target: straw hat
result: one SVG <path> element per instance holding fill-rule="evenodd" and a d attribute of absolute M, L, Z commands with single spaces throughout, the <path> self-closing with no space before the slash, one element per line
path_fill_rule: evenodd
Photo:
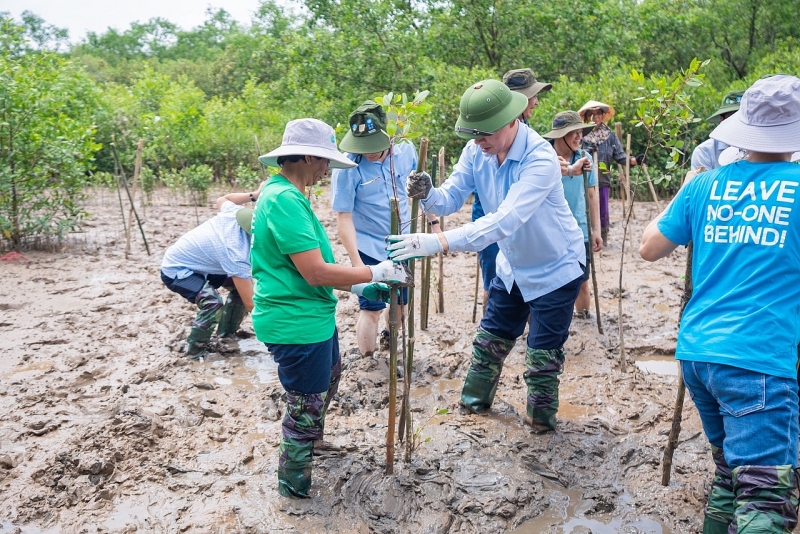
<path fill-rule="evenodd" d="M 268 166 L 276 167 L 278 157 L 283 156 L 299 155 L 303 156 L 308 155 L 323 158 L 330 160 L 330 168 L 351 168 L 357 165 L 337 150 L 335 134 L 333 128 L 324 122 L 314 118 L 295 119 L 286 124 L 281 146 L 258 158 L 261 163 Z"/>
<path fill-rule="evenodd" d="M 592 111 L 599 109 L 604 113 L 602 121 L 604 123 L 610 120 L 615 114 L 615 109 L 611 106 L 607 104 L 594 100 L 590 100 L 579 109 L 578 112 L 582 119 L 586 120 L 585 115 L 587 111 Z"/>
<path fill-rule="evenodd" d="M 800 79 L 787 75 L 775 75 L 755 82 L 743 95 L 739 110 L 726 120 L 722 122 L 711 132 L 710 137 L 744 150 L 767 153 L 784 153 L 800 151 Z"/>

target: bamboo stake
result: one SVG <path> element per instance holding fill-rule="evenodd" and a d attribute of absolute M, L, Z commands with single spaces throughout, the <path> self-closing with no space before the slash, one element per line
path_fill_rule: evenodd
<path fill-rule="evenodd" d="M 479 289 L 479 281 L 481 277 L 480 266 L 480 258 L 476 253 L 476 271 L 474 291 L 474 298 L 472 314 L 472 323 L 476 322 L 477 305 Z"/>
<path fill-rule="evenodd" d="M 127 227 L 123 202 L 121 194 L 121 189 L 120 185 L 121 177 L 118 164 L 115 158 L 114 162 L 117 190 L 119 203 L 123 225 L 123 229 L 124 231 Z"/>
<path fill-rule="evenodd" d="M 600 334 L 604 334 L 602 326 L 600 310 L 598 288 L 593 250 L 593 244 L 590 237 L 590 245 L 588 249 L 589 256 L 586 261 L 589 261 L 594 294 L 594 299 L 596 312 L 598 331 Z M 583 172 L 584 188 L 584 192 L 586 207 L 587 226 L 591 237 L 591 215 L 588 178 L 589 173 Z M 595 174 L 598 167 L 597 158 L 593 162 Z M 473 313 L 473 323 L 474 321 L 474 311 Z"/>
<path fill-rule="evenodd" d="M 626 194 L 629 199 L 629 204 L 628 209 L 630 212 L 630 216 L 635 219 L 635 213 L 633 209 L 633 194 L 631 189 L 630 174 L 630 156 L 631 134 L 627 134 L 626 147 L 625 182 Z"/>
<path fill-rule="evenodd" d="M 649 186 L 650 191 L 659 213 L 661 212 L 661 208 L 659 200 L 652 181 L 649 174 L 646 164 L 642 163 L 641 166 L 644 172 L 647 181 Z"/>
<path fill-rule="evenodd" d="M 137 145 L 134 173 L 132 180 L 132 198 L 128 216 L 128 224 L 126 228 L 126 242 L 124 255 L 127 260 L 130 252 L 130 247 L 131 227 L 133 219 L 133 200 L 135 198 L 138 182 L 138 178 L 141 170 L 142 158 L 142 151 L 144 143 L 144 139 L 140 139 Z"/>
<path fill-rule="evenodd" d="M 115 164 L 118 169 L 127 193 L 128 198 L 130 203 L 143 239 L 148 256 L 151 254 L 149 248 L 141 222 L 135 209 L 133 206 L 133 202 L 126 177 L 118 156 L 115 145 L 114 135 L 112 133 L 112 144 L 111 142 L 112 153 L 115 160 Z"/>
<path fill-rule="evenodd" d="M 427 256 L 422 261 L 421 285 L 420 312 L 420 330 L 428 330 L 428 325 L 430 299 L 431 257 Z M 436 188 L 437 178 L 437 165 L 433 165 L 432 170 L 432 184 Z M 427 233 L 430 232 L 429 225 L 426 224 L 423 231 Z"/>
<path fill-rule="evenodd" d="M 439 262 L 438 265 L 438 313 L 445 314 L 444 298 L 443 275 L 444 271 L 443 264 L 444 253 L 439 252 L 438 257 Z M 443 182 L 446 170 L 445 163 L 445 150 L 443 146 L 438 153 L 438 160 L 440 181 Z M 443 233 L 445 230 L 445 218 L 440 216 L 440 229 Z"/>
<path fill-rule="evenodd" d="M 623 220 L 625 216 L 627 200 L 627 192 L 625 184 L 627 183 L 626 167 L 618 163 L 620 194 L 620 198 L 622 202 L 623 210 Z M 615 134 L 620 141 L 621 142 L 623 136 L 622 131 L 622 124 L 618 122 L 614 124 Z"/>
<path fill-rule="evenodd" d="M 258 158 L 260 157 L 261 153 L 257 134 L 254 135 L 255 141 L 255 147 L 257 152 L 256 156 L 256 160 L 258 164 L 259 174 L 262 183 L 266 179 L 265 174 L 264 167 Z"/>
<path fill-rule="evenodd" d="M 398 330 L 400 305 L 398 301 L 398 285 L 392 283 L 389 310 L 390 351 L 389 366 L 389 408 L 386 442 L 386 458 L 385 475 L 393 475 L 394 451 L 394 438 L 396 411 L 398 344 Z M 390 199 L 391 211 L 391 232 L 393 236 L 399 234 L 400 223 L 398 213 L 398 202 L 396 197 Z"/>
<path fill-rule="evenodd" d="M 406 318 L 407 322 L 408 344 L 408 351 L 405 355 L 404 368 L 404 387 L 398 432 L 401 442 L 405 434 L 405 455 L 404 459 L 406 463 L 410 463 L 413 443 L 412 436 L 412 419 L 410 407 L 410 398 L 411 380 L 415 342 L 415 313 L 414 309 L 415 299 L 415 289 L 413 285 L 408 288 L 408 301 Z M 417 172 L 426 172 L 428 139 L 423 137 L 420 141 L 420 145 Z M 412 199 L 410 230 L 411 234 L 417 232 L 420 199 Z M 416 260 L 409 260 L 409 269 L 414 279 Z"/>

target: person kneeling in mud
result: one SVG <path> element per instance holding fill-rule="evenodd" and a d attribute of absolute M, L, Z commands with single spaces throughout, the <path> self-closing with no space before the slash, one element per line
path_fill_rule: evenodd
<path fill-rule="evenodd" d="M 793 209 L 800 182 L 800 168 L 790 163 L 791 153 L 800 149 L 800 78 L 778 74 L 755 82 L 742 96 L 740 108 L 710 133 L 711 138 L 746 151 L 745 159 L 697 175 L 681 188 L 666 210 L 649 224 L 643 234 L 639 255 L 651 262 L 669 255 L 678 246 L 693 242 L 693 293 L 682 314 L 675 353 L 681 367 L 683 379 L 698 411 L 716 466 L 703 525 L 703 533 L 790 533 L 798 522 L 797 507 L 798 415 L 797 348 L 800 337 L 800 276 L 797 266 L 800 261 L 800 215 Z M 767 218 L 749 217 L 750 212 L 782 214 Z"/>
<path fill-rule="evenodd" d="M 281 146 L 259 158 L 262 163 L 281 170 L 268 180 L 257 203 L 253 217 L 251 258 L 256 286 L 252 319 L 257 338 L 265 343 L 278 366 L 278 377 L 286 393 L 287 408 L 282 424 L 282 436 L 279 449 L 278 490 L 284 497 L 309 497 L 314 443 L 322 440 L 327 409 L 337 390 L 341 372 L 339 345 L 335 317 L 337 299 L 332 289 L 352 292 L 361 297 L 388 302 L 391 290 L 383 281 L 407 284 L 409 279 L 406 269 L 390 260 L 371 266 L 352 267 L 336 265 L 329 238 L 305 194 L 306 189 L 319 181 L 333 168 L 349 168 L 357 165 L 337 150 L 334 129 L 318 119 L 305 118 L 291 121 L 286 125 Z"/>
<path fill-rule="evenodd" d="M 161 279 L 168 289 L 182 296 L 199 308 L 187 341 L 185 355 L 192 360 L 202 361 L 215 328 L 220 338 L 233 336 L 240 326 L 246 314 L 253 310 L 253 286 L 250 261 L 250 226 L 253 210 L 242 207 L 244 203 L 256 201 L 263 184 L 258 191 L 251 193 L 231 193 L 217 199 L 216 203 L 219 213 L 184 235 L 165 252 L 161 267 Z M 224 303 L 218 291 L 221 286 L 229 290 L 228 300 Z"/>
<path fill-rule="evenodd" d="M 558 156 L 550 143 L 517 119 L 529 103 L 526 97 L 496 80 L 484 80 L 469 87 L 462 97 L 455 129 L 458 136 L 469 140 L 450 176 L 439 188 L 433 188 L 430 175 L 415 172 L 407 181 L 409 197 L 422 199 L 423 208 L 438 215 L 447 215 L 459 210 L 471 193 L 477 191 L 486 212 L 485 216 L 463 226 L 437 234 L 412 234 L 388 236 L 390 257 L 397 261 L 432 255 L 442 251 L 478 251 L 497 241 L 500 251 L 497 257 L 497 273 L 490 286 L 486 311 L 473 341 L 472 360 L 461 395 L 461 403 L 469 412 L 478 413 L 488 411 L 493 402 L 505 359 L 528 322 L 525 381 L 528 389 L 527 412 L 535 431 L 555 430 L 557 420 L 559 379 L 565 359 L 563 347 L 568 337 L 575 302 L 583 280 L 586 261 L 583 235 L 566 201 Z"/>

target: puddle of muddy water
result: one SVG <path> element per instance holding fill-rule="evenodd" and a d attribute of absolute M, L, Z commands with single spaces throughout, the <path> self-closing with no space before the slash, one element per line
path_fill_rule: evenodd
<path fill-rule="evenodd" d="M 678 376 L 678 366 L 677 361 L 674 356 L 654 356 L 637 356 L 635 362 L 636 365 L 641 371 L 663 376 Z"/>
<path fill-rule="evenodd" d="M 622 509 L 613 514 L 593 514 L 588 517 L 580 511 L 583 503 L 581 489 L 572 489 L 566 490 L 556 487 L 550 483 L 545 483 L 550 489 L 551 506 L 542 515 L 531 521 L 526 522 L 510 532 L 510 534 L 538 534 L 545 531 L 560 534 L 565 534 L 591 532 L 593 534 L 615 534 L 629 531 L 633 528 L 643 534 L 670 534 L 673 532 L 660 522 L 646 517 L 630 518 L 626 517 L 633 511 Z M 624 492 L 622 502 L 632 502 L 631 498 Z"/>

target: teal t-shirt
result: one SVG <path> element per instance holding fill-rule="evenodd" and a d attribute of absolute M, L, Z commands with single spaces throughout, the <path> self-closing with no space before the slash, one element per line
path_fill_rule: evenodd
<path fill-rule="evenodd" d="M 564 189 L 565 197 L 571 211 L 583 233 L 584 241 L 589 241 L 590 235 L 587 219 L 585 192 L 583 173 L 571 177 L 567 176 L 562 176 L 562 184 Z M 589 158 L 590 163 L 593 163 L 592 155 L 580 150 L 574 153 L 569 163 L 572 164 L 585 155 Z M 588 175 L 588 186 L 593 187 L 597 186 L 597 177 L 593 169 Z"/>
<path fill-rule="evenodd" d="M 335 328 L 335 309 L 337 301 L 332 287 L 309 285 L 292 262 L 290 255 L 319 248 L 325 263 L 335 263 L 333 252 L 325 230 L 313 211 L 309 201 L 299 190 L 281 175 L 273 175 L 262 190 L 254 211 L 251 236 L 251 255 L 252 273 L 255 284 L 252 319 L 257 338 L 262 342 L 274 344 L 305 344 L 322 342 L 331 338 Z"/>
<path fill-rule="evenodd" d="M 739 161 L 696 176 L 680 190 L 658 223 L 658 228 L 666 238 L 682 246 L 693 240 L 693 294 L 683 313 L 675 356 L 680 360 L 725 364 L 769 375 L 796 378 L 797 349 L 800 331 L 800 215 L 796 212 L 800 198 L 800 166 L 787 163 L 755 163 Z"/>

